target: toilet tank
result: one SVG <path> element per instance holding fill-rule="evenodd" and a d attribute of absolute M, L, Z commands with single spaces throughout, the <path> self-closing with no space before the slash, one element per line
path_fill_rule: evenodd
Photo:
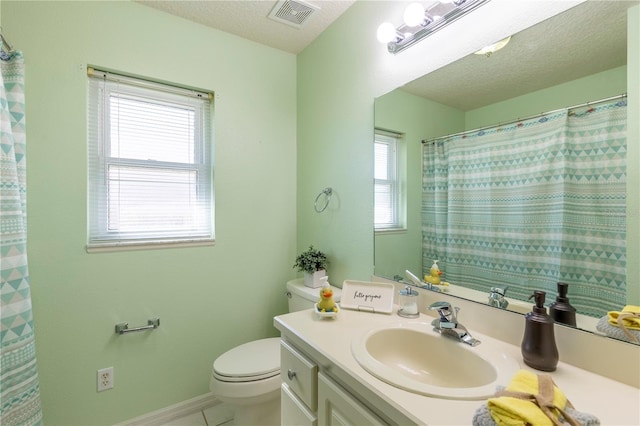
<path fill-rule="evenodd" d="M 289 312 L 293 312 L 313 308 L 314 304 L 318 302 L 320 297 L 319 294 L 321 288 L 312 288 L 304 285 L 304 278 L 288 281 L 286 285 L 287 289 L 286 293 L 288 298 Z M 336 303 L 340 302 L 341 289 L 332 285 L 331 288 L 334 294 L 333 298 Z"/>

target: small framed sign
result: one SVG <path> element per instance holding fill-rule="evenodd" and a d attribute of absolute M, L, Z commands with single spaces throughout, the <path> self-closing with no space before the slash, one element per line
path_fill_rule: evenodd
<path fill-rule="evenodd" d="M 391 313 L 393 309 L 393 304 L 395 291 L 393 283 L 370 282 L 345 280 L 343 284 L 340 304 L 342 308 L 378 313 Z"/>

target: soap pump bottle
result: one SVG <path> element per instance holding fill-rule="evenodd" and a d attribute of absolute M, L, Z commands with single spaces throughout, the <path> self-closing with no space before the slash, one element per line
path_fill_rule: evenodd
<path fill-rule="evenodd" d="M 565 324 L 576 327 L 576 310 L 569 302 L 569 298 L 567 297 L 568 287 L 568 283 L 558 282 L 557 285 L 558 291 L 558 295 L 555 302 L 552 303 L 549 307 L 549 313 L 552 319 L 556 322 Z"/>
<path fill-rule="evenodd" d="M 528 299 L 534 298 L 535 302 L 532 311 L 525 315 L 525 330 L 521 346 L 521 351 L 525 364 L 535 369 L 550 372 L 555 370 L 559 359 L 554 333 L 554 320 L 548 315 L 544 305 L 546 292 L 536 290 Z"/>

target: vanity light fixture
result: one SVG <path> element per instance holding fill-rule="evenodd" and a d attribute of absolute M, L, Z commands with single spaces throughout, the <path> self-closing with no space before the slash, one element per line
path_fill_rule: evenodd
<path fill-rule="evenodd" d="M 386 43 L 389 52 L 396 54 L 416 43 L 422 39 L 477 8 L 490 0 L 439 0 L 426 7 L 420 2 L 415 2 L 408 5 L 403 15 L 403 24 L 397 27 L 388 22 L 381 24 L 377 31 L 377 37 L 380 42 Z"/>
<path fill-rule="evenodd" d="M 486 46 L 483 48 L 473 53 L 480 55 L 484 55 L 488 57 L 492 54 L 506 46 L 509 42 L 511 38 L 511 36 L 508 37 L 497 42 L 493 44 Z"/>

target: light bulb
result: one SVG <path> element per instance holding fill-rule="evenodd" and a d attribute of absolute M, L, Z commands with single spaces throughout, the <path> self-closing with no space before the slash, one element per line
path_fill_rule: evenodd
<path fill-rule="evenodd" d="M 419 3 L 412 3 L 407 6 L 404 12 L 403 19 L 405 24 L 410 27 L 414 27 L 419 25 L 423 23 L 425 19 L 425 8 Z"/>
<path fill-rule="evenodd" d="M 382 43 L 388 43 L 397 39 L 397 32 L 394 26 L 390 22 L 385 22 L 378 27 L 377 32 L 377 39 Z"/>
<path fill-rule="evenodd" d="M 483 48 L 473 53 L 480 55 L 484 55 L 488 57 L 492 54 L 506 46 L 509 43 L 511 36 L 508 37 L 497 42 L 493 44 L 486 46 Z"/>

